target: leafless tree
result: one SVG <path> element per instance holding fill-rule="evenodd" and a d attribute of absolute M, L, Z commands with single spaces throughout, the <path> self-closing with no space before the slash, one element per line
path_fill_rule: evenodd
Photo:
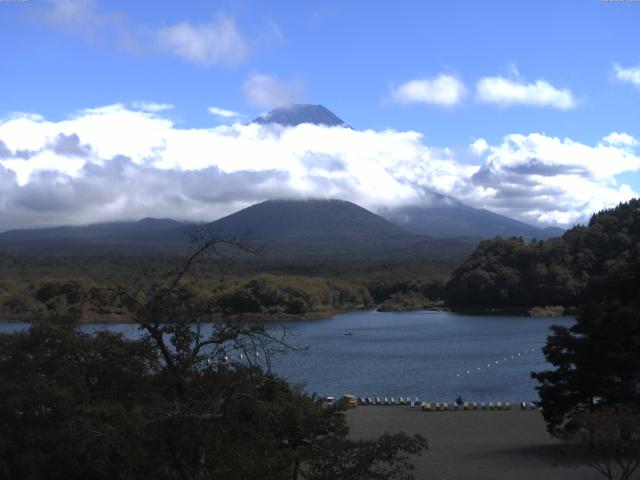
<path fill-rule="evenodd" d="M 223 237 L 204 228 L 195 228 L 190 231 L 191 249 L 173 270 L 165 272 L 143 272 L 128 284 L 109 289 L 111 303 L 118 303 L 125 306 L 135 322 L 156 345 L 169 368 L 176 368 L 181 361 L 187 364 L 221 362 L 230 350 L 241 352 L 246 362 L 251 364 L 261 357 L 269 369 L 269 360 L 274 353 L 292 349 L 285 341 L 286 333 L 283 329 L 278 336 L 259 324 L 246 324 L 213 317 L 210 305 L 195 298 L 188 288 L 184 286 L 185 280 L 198 264 L 205 264 L 210 268 L 212 260 L 215 268 L 222 268 L 232 255 L 258 255 L 262 246 L 250 242 L 243 236 Z M 211 326 L 210 330 L 203 325 Z"/>

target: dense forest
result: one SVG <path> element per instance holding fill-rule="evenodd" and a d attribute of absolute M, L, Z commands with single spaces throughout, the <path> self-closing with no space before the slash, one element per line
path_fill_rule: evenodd
<path fill-rule="evenodd" d="M 210 315 L 256 319 L 318 318 L 342 311 L 380 306 L 388 310 L 409 310 L 429 306 L 443 297 L 445 284 L 456 264 L 447 262 L 372 261 L 332 262 L 286 262 L 255 258 L 220 262 L 214 259 L 204 259 L 190 271 L 183 286 L 196 301 L 205 306 Z M 86 256 L 0 254 L 0 319 L 30 321 L 43 313 L 78 314 L 81 321 L 118 322 L 131 320 L 125 307 L 109 299 L 108 290 L 142 286 L 147 278 L 156 278 L 164 272 L 173 272 L 184 258 L 176 255 L 142 257 L 118 255 Z"/>
<path fill-rule="evenodd" d="M 483 241 L 472 255 L 455 271 L 447 285 L 447 300 L 449 305 L 455 308 L 516 308 L 552 305 L 575 307 L 600 297 L 604 291 L 615 290 L 625 297 L 637 296 L 637 291 L 630 290 L 637 281 L 640 274 L 640 200 L 635 199 L 614 208 L 594 214 L 587 226 L 577 226 L 567 231 L 562 237 L 541 241 L 524 242 L 521 238 L 499 238 Z"/>

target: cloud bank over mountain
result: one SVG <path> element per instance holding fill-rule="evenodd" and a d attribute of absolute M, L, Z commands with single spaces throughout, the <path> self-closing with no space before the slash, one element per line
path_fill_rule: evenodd
<path fill-rule="evenodd" d="M 292 127 L 238 123 L 207 128 L 180 128 L 165 112 L 115 105 L 79 111 L 64 121 L 51 121 L 35 114 L 16 114 L 0 121 L 0 230 L 22 227 L 88 223 L 150 216 L 209 221 L 268 198 L 343 198 L 373 210 L 430 203 L 434 193 L 451 196 L 475 207 L 481 207 L 528 222 L 542 224 L 569 224 L 584 220 L 593 212 L 638 195 L 635 191 L 615 179 L 618 174 L 640 170 L 640 158 L 637 140 L 624 132 L 609 132 L 598 144 L 590 145 L 537 133 L 507 135 L 495 146 L 480 138 L 463 151 L 426 144 L 421 134 L 411 131 L 365 131 L 305 124 Z"/>

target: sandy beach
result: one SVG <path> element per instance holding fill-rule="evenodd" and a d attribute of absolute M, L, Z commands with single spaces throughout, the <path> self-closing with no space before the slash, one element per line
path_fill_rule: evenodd
<path fill-rule="evenodd" d="M 427 412 L 405 406 L 362 406 L 348 412 L 347 416 L 353 438 L 371 438 L 386 432 L 392 433 L 403 432 L 422 435 L 429 440 L 429 450 L 414 460 L 417 479 L 442 480 L 575 480 L 588 480 L 602 478 L 590 468 L 570 463 L 562 454 L 559 442 L 548 435 L 541 413 L 537 411 L 473 411 Z"/>

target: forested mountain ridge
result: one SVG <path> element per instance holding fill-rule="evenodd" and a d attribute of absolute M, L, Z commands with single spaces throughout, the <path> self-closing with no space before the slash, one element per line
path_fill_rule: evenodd
<path fill-rule="evenodd" d="M 447 197 L 434 195 L 431 203 L 427 205 L 410 206 L 384 212 L 383 216 L 394 223 L 411 232 L 438 238 L 470 237 L 487 239 L 499 236 L 521 236 L 527 239 L 546 239 L 562 235 L 565 231 L 556 227 L 541 228 L 480 208 L 475 208 Z"/>
<path fill-rule="evenodd" d="M 188 244 L 187 232 L 190 225 L 168 218 L 161 219 L 148 217 L 134 222 L 110 222 L 76 226 L 63 226 L 48 228 L 37 228 L 12 230 L 0 233 L 0 250 L 17 251 L 39 250 L 44 251 L 50 250 L 61 251 L 104 250 L 109 249 L 138 251 L 142 248 L 168 248 L 183 247 Z"/>
<path fill-rule="evenodd" d="M 547 305 L 577 306 L 586 302 L 614 296 L 625 302 L 637 298 L 640 284 L 640 199 L 633 199 L 614 208 L 594 214 L 587 226 L 578 226 L 569 230 L 560 238 L 527 243 L 521 238 L 498 238 L 481 242 L 475 252 L 455 271 L 447 285 L 447 300 L 450 305 L 458 308 L 471 307 L 490 308 L 529 307 Z"/>

